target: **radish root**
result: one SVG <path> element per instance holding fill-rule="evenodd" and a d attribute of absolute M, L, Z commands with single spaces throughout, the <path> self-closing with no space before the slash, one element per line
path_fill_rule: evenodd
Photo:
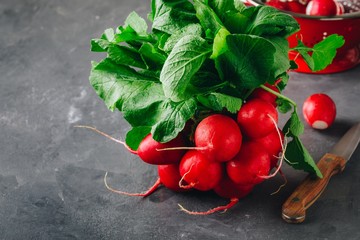
<path fill-rule="evenodd" d="M 194 164 L 193 163 L 190 167 L 189 171 L 184 174 L 179 181 L 179 187 L 185 189 L 189 189 L 193 188 L 196 184 L 197 183 L 191 183 L 187 185 L 183 185 L 182 183 L 184 180 L 184 179 L 186 176 L 191 170 Z"/>
<path fill-rule="evenodd" d="M 281 141 L 282 137 L 280 132 L 278 128 L 275 120 L 268 114 L 268 116 L 271 120 L 275 126 L 276 129 L 280 140 L 281 148 L 282 149 L 281 152 L 280 156 L 276 156 L 280 161 L 276 168 L 276 169 L 272 174 L 265 176 L 261 175 L 257 177 L 259 177 L 265 179 L 269 179 L 275 176 L 280 171 L 282 164 L 285 158 L 285 160 L 287 160 L 285 156 L 286 149 L 287 145 L 287 140 L 285 136 L 284 139 L 284 143 Z"/>
<path fill-rule="evenodd" d="M 109 186 L 107 182 L 107 178 L 108 172 L 106 172 L 104 176 L 104 183 L 106 187 L 106 188 L 112 192 L 119 194 L 130 196 L 135 196 L 146 197 L 153 193 L 153 192 L 160 186 L 161 182 L 159 177 L 156 181 L 146 192 L 142 193 L 131 193 L 123 191 L 117 190 Z"/>
<path fill-rule="evenodd" d="M 283 179 L 284 179 L 284 183 L 280 185 L 278 189 L 269 195 L 274 195 L 278 193 L 285 185 L 286 187 L 287 181 L 287 179 L 283 172 L 280 170 L 279 172 Z"/>
<path fill-rule="evenodd" d="M 177 150 L 196 150 L 203 151 L 201 150 L 206 150 L 210 147 L 173 147 L 171 148 L 164 148 L 156 149 L 156 151 L 162 151 Z"/>
<path fill-rule="evenodd" d="M 113 141 L 121 144 L 129 151 L 134 154 L 137 154 L 137 152 L 132 149 L 124 142 L 109 135 L 101 131 L 94 127 L 85 125 L 76 125 L 73 127 L 80 128 L 84 128 L 89 129 L 96 132 L 105 137 Z"/>
<path fill-rule="evenodd" d="M 232 207 L 237 203 L 238 203 L 239 199 L 237 198 L 231 198 L 229 203 L 227 205 L 221 206 L 216 207 L 207 211 L 200 212 L 196 211 L 191 211 L 185 208 L 180 204 L 177 205 L 180 207 L 180 210 L 185 212 L 191 215 L 207 215 L 212 214 L 216 212 L 222 211 L 223 214 L 225 212 Z"/>

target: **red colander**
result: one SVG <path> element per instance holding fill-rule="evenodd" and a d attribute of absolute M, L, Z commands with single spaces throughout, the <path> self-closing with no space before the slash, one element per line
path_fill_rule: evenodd
<path fill-rule="evenodd" d="M 337 55 L 331 64 L 325 69 L 314 73 L 334 73 L 344 71 L 357 66 L 360 62 L 360 0 L 337 0 L 344 6 L 345 14 L 330 17 L 314 16 L 310 16 L 305 14 L 292 12 L 281 10 L 293 16 L 298 22 L 300 26 L 300 31 L 289 37 L 288 39 L 290 47 L 297 45 L 297 38 L 300 38 L 307 46 L 311 47 L 326 37 L 332 34 L 338 34 L 343 36 L 345 40 L 345 44 L 337 51 Z M 298 69 L 295 71 L 307 73 L 313 73 L 307 66 L 303 59 L 295 53 L 290 53 L 289 57 L 297 63 Z M 264 4 L 265 0 L 247 0 L 246 2 L 251 5 L 257 5 Z M 282 0 L 285 1 L 300 1 L 298 0 Z"/>

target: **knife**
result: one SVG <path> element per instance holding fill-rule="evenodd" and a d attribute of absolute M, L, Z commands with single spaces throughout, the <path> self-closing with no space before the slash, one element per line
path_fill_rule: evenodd
<path fill-rule="evenodd" d="M 351 157 L 358 145 L 360 140 L 360 122 L 349 129 L 341 139 L 334 146 L 330 152 L 325 154 L 319 161 L 317 165 L 323 176 L 322 178 L 315 177 L 311 175 L 307 176 L 284 203 L 282 207 L 282 218 L 289 223 L 302 223 L 305 219 L 306 211 L 319 197 L 326 187 L 331 177 L 336 174 L 343 171 L 347 162 Z"/>

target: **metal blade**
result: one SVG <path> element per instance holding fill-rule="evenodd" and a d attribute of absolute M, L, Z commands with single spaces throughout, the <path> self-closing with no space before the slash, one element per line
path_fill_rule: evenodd
<path fill-rule="evenodd" d="M 343 157 L 346 161 L 349 160 L 353 153 L 356 149 L 359 143 L 360 139 L 360 122 L 359 122 L 349 129 L 341 139 L 334 146 L 330 152 L 330 153 Z"/>

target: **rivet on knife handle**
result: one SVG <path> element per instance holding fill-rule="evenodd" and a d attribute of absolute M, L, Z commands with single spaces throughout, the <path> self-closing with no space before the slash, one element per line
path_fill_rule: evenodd
<path fill-rule="evenodd" d="M 286 222 L 293 223 L 302 223 L 305 219 L 306 213 L 306 209 L 310 207 L 318 198 L 321 194 L 327 185 L 331 177 L 335 174 L 342 171 L 345 167 L 346 161 L 341 157 L 337 156 L 333 154 L 327 153 L 320 160 L 317 165 L 319 169 L 323 175 L 323 178 L 313 177 L 309 175 L 295 190 L 285 202 L 282 207 L 282 217 Z"/>

